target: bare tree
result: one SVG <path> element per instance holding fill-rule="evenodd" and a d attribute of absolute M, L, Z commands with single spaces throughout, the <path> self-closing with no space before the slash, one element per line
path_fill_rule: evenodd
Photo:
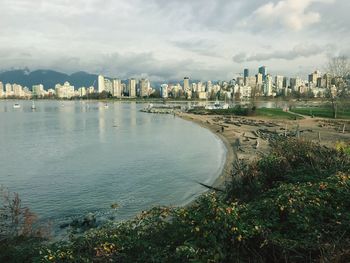
<path fill-rule="evenodd" d="M 349 91 L 348 91 L 350 72 L 350 66 L 349 59 L 344 56 L 337 56 L 339 57 L 334 57 L 329 60 L 327 67 L 327 75 L 331 78 L 331 82 L 334 86 L 328 88 L 328 96 L 331 101 L 333 114 L 333 118 L 337 118 L 339 100 L 347 96 Z"/>

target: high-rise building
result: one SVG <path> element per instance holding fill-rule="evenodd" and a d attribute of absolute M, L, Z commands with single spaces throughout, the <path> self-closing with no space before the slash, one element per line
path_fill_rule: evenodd
<path fill-rule="evenodd" d="M 74 90 L 74 86 L 71 86 L 69 82 L 66 81 L 63 85 L 57 84 L 55 86 L 55 92 L 57 97 L 60 98 L 72 98 L 75 94 Z"/>
<path fill-rule="evenodd" d="M 113 81 L 113 85 L 112 96 L 115 97 L 119 98 L 122 97 L 122 84 L 120 79 L 114 79 Z"/>
<path fill-rule="evenodd" d="M 244 71 L 244 75 L 243 73 L 244 78 L 250 77 L 249 76 L 249 69 L 245 68 Z"/>
<path fill-rule="evenodd" d="M 257 85 L 262 85 L 263 83 L 263 75 L 260 73 L 259 72 L 256 76 L 256 81 Z"/>
<path fill-rule="evenodd" d="M 32 88 L 32 95 L 35 96 L 40 97 L 44 96 L 44 86 L 41 84 L 37 85 L 33 85 Z"/>
<path fill-rule="evenodd" d="M 189 77 L 184 77 L 184 89 L 185 91 L 190 90 L 189 79 Z"/>
<path fill-rule="evenodd" d="M 0 98 L 1 98 L 5 96 L 4 91 L 4 86 L 2 82 L 0 82 Z"/>
<path fill-rule="evenodd" d="M 100 93 L 104 91 L 105 91 L 105 81 L 104 76 L 100 75 L 98 77 L 98 93 Z"/>
<path fill-rule="evenodd" d="M 290 78 L 290 88 L 294 91 L 299 91 L 299 87 L 302 86 L 302 82 L 300 78 L 298 77 L 294 78 Z"/>
<path fill-rule="evenodd" d="M 271 93 L 273 92 L 272 87 L 272 77 L 270 75 L 266 75 L 266 78 L 264 82 L 264 92 L 265 96 L 270 96 L 274 95 Z"/>
<path fill-rule="evenodd" d="M 287 77 L 283 77 L 283 88 L 288 88 L 288 78 Z"/>
<path fill-rule="evenodd" d="M 5 88 L 5 95 L 6 97 L 13 96 L 13 89 L 11 84 L 10 83 L 6 83 Z"/>
<path fill-rule="evenodd" d="M 128 91 L 129 97 L 133 97 L 132 98 L 136 97 L 136 79 L 132 78 L 128 80 Z"/>
<path fill-rule="evenodd" d="M 168 84 L 163 84 L 161 85 L 160 94 L 163 99 L 164 98 L 168 98 Z"/>
<path fill-rule="evenodd" d="M 139 93 L 140 97 L 144 97 L 149 95 L 148 92 L 149 94 L 150 85 L 150 81 L 147 79 L 141 79 L 139 85 L 140 89 Z"/>
<path fill-rule="evenodd" d="M 277 94 L 282 94 L 283 86 L 283 81 L 284 77 L 279 75 L 275 76 L 275 82 L 276 90 Z"/>
<path fill-rule="evenodd" d="M 262 74 L 263 81 L 264 79 L 265 81 L 267 74 L 267 67 L 265 66 L 261 66 L 260 68 L 259 66 L 258 73 Z"/>

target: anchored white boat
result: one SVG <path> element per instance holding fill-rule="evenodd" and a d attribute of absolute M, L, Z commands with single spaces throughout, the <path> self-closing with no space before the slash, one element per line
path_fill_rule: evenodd
<path fill-rule="evenodd" d="M 20 104 L 16 103 L 13 105 L 13 109 L 14 107 L 16 109 L 21 107 Z"/>

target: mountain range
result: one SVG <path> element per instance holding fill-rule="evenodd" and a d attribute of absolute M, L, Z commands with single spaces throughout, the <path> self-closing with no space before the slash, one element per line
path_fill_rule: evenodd
<path fill-rule="evenodd" d="M 94 85 L 95 88 L 97 88 L 97 81 L 98 75 L 85 72 L 82 71 L 74 73 L 70 75 L 63 73 L 51 70 L 40 70 L 30 71 L 27 69 L 20 69 L 18 70 L 12 70 L 0 72 L 0 81 L 4 84 L 9 83 L 13 84 L 15 83 L 24 86 L 26 86 L 31 89 L 32 86 L 38 84 L 43 84 L 45 89 L 54 88 L 57 83 L 63 84 L 66 80 L 72 85 L 76 87 L 81 87 L 83 86 L 88 87 Z"/>

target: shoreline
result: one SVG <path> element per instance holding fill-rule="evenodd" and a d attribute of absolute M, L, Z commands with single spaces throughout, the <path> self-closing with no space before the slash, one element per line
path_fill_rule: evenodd
<path fill-rule="evenodd" d="M 232 144 L 229 139 L 220 130 L 220 126 L 215 124 L 211 124 L 200 119 L 201 118 L 196 118 L 189 114 L 177 112 L 176 116 L 184 120 L 189 121 L 198 125 L 208 130 L 220 139 L 226 149 L 226 154 L 223 166 L 219 175 L 215 178 L 213 182 L 210 186 L 221 189 L 224 185 L 230 176 L 233 169 L 233 163 L 235 159 L 234 148 Z M 188 203 L 190 204 L 197 199 L 195 199 Z"/>

